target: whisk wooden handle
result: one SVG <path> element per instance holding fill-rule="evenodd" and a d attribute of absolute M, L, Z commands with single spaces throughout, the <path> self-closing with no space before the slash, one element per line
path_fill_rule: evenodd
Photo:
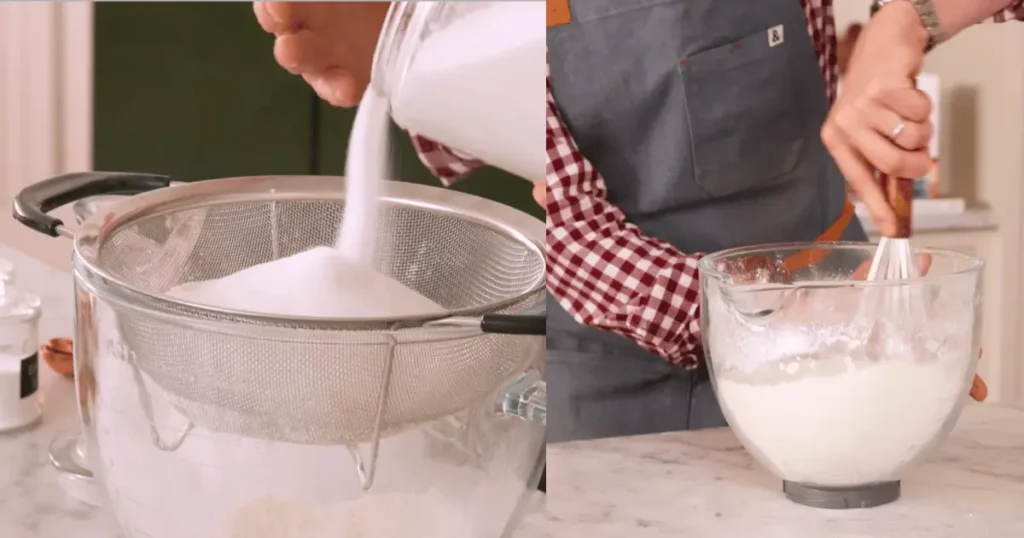
<path fill-rule="evenodd" d="M 882 185 L 888 202 L 896 216 L 897 228 L 894 238 L 909 238 L 911 234 L 912 207 L 914 196 L 913 180 L 894 176 L 884 175 L 882 179 Z"/>

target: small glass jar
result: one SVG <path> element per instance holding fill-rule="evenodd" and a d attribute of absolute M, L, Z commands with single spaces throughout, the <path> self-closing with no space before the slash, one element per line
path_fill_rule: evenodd
<path fill-rule="evenodd" d="M 6 260 L 0 260 L 0 431 L 11 431 L 36 423 L 42 415 L 38 395 L 39 384 L 38 327 L 41 312 L 41 299 L 37 296 L 15 288 L 13 264 Z"/>
<path fill-rule="evenodd" d="M 394 2 L 390 10 L 378 40 L 370 88 L 389 100 L 393 119 L 400 127 L 444 145 L 462 154 L 535 182 L 543 180 L 547 168 L 544 135 L 546 116 L 546 7 L 542 2 Z"/>

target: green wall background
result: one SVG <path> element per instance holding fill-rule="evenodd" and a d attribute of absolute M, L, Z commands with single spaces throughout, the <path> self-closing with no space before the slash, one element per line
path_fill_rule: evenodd
<path fill-rule="evenodd" d="M 354 110 L 336 109 L 319 100 L 302 79 L 279 68 L 273 57 L 273 36 L 264 33 L 255 20 L 250 3 L 205 2 L 187 3 L 116 3 L 95 3 L 95 169 L 163 173 L 185 181 L 248 175 L 291 174 L 342 174 Z M 543 212 L 532 200 L 528 182 L 489 167 L 476 172 L 453 188 L 503 202 L 543 219 Z M 421 163 L 404 132 L 400 136 L 398 178 L 426 184 L 440 184 Z"/>

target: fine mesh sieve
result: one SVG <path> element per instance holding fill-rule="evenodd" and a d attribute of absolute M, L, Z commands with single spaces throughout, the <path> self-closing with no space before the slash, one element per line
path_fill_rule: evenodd
<path fill-rule="evenodd" d="M 286 318 L 212 308 L 170 299 L 163 292 L 181 283 L 217 278 L 317 246 L 332 245 L 344 209 L 341 177 L 283 176 L 225 179 L 177 185 L 124 199 L 86 221 L 77 233 L 74 267 L 80 284 L 114 308 L 129 360 L 152 389 L 162 391 L 193 424 L 210 430 L 276 441 L 353 445 L 456 412 L 495 394 L 504 384 L 536 363 L 543 350 L 543 298 L 545 263 L 541 248 L 545 223 L 508 207 L 455 191 L 389 181 L 378 232 L 384 255 L 377 269 L 449 309 L 439 318 L 361 319 Z M 89 195 L 142 192 L 171 183 L 166 177 L 135 174 L 91 173 L 57 177 L 23 191 L 14 205 L 17 219 L 48 235 L 69 234 L 60 221 L 44 212 Z"/>

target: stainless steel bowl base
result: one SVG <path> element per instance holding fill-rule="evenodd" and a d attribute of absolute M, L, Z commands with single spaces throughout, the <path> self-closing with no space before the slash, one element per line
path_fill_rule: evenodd
<path fill-rule="evenodd" d="M 898 500 L 901 494 L 901 485 L 900 481 L 883 482 L 869 485 L 846 488 L 829 488 L 813 486 L 794 482 L 783 481 L 783 491 L 788 499 L 798 504 L 816 508 L 837 510 L 871 508 L 888 504 Z"/>

